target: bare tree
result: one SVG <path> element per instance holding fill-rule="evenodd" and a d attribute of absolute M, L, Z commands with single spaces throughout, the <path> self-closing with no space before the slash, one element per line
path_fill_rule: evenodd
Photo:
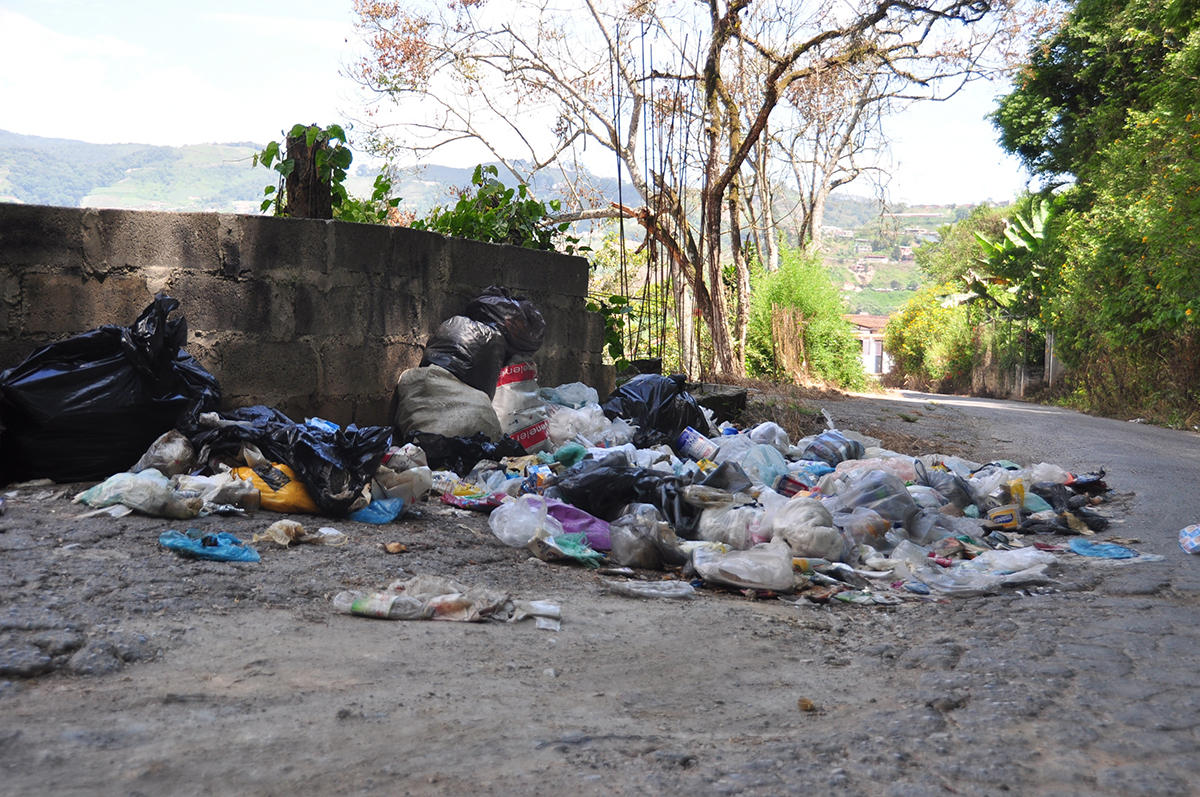
<path fill-rule="evenodd" d="M 421 155 L 466 139 L 483 144 L 497 159 L 523 178 L 550 167 L 561 170 L 575 219 L 620 215 L 637 220 L 665 252 L 688 287 L 709 334 L 713 373 L 744 373 L 743 345 L 750 286 L 742 244 L 745 185 L 773 117 L 808 83 L 820 88 L 820 76 L 846 74 L 869 65 L 908 85 L 933 86 L 948 75 L 968 75 L 979 69 L 982 52 L 1010 30 L 1014 0 L 868 0 L 837 6 L 794 0 L 632 0 L 628 5 L 612 0 L 512 0 L 503 4 L 476 0 L 354 0 L 359 26 L 371 52 L 353 66 L 353 75 L 378 98 L 396 101 L 404 111 L 402 122 L 387 124 L 378 102 L 368 110 L 373 142 L 380 152 L 405 149 Z M 576 180 L 587 141 L 609 150 L 626 172 L 641 202 L 597 207 Z M 734 269 L 728 284 L 723 270 L 727 255 Z M 752 188 L 762 196 L 770 193 L 759 180 Z M 511 157 L 519 146 L 523 162 Z"/>

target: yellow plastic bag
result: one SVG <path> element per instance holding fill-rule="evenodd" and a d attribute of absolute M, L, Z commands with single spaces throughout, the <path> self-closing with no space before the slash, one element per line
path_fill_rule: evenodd
<path fill-rule="evenodd" d="M 278 512 L 289 513 L 321 514 L 321 511 L 312 499 L 306 487 L 296 476 L 293 470 L 285 464 L 271 464 L 269 470 L 262 467 L 257 470 L 247 467 L 236 468 L 231 471 L 237 478 L 250 480 L 261 493 L 261 509 Z"/>

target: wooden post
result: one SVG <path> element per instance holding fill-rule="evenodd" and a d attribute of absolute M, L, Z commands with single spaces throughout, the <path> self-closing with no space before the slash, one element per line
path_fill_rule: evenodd
<path fill-rule="evenodd" d="M 293 171 L 286 179 L 285 187 L 286 195 L 285 215 L 299 218 L 333 219 L 330 183 L 321 180 L 317 172 L 315 159 L 318 151 L 328 150 L 326 141 L 316 140 L 311 148 L 307 146 L 306 135 L 288 136 L 286 144 L 288 157 L 294 161 L 295 165 Z"/>

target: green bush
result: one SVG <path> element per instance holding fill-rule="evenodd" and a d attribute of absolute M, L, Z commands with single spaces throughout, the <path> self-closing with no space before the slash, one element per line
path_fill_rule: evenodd
<path fill-rule="evenodd" d="M 953 292 L 955 286 L 948 284 L 923 287 L 889 322 L 885 330 L 884 349 L 892 356 L 893 368 L 886 381 L 912 389 L 924 389 L 936 392 L 955 392 L 969 390 L 971 383 L 973 362 L 974 342 L 967 309 L 963 306 L 942 307 L 946 295 Z"/>
<path fill-rule="evenodd" d="M 811 376 L 850 389 L 863 389 L 868 385 L 861 358 L 861 344 L 853 337 L 851 325 L 842 317 L 846 310 L 842 298 L 834 287 L 819 255 L 806 254 L 786 247 L 781 253 L 781 265 L 778 271 L 768 274 L 759 267 L 752 271 L 753 284 L 747 342 L 746 362 L 749 374 L 773 378 L 783 376 L 779 365 L 775 362 L 771 319 L 773 305 L 798 309 L 806 319 L 803 340 Z"/>

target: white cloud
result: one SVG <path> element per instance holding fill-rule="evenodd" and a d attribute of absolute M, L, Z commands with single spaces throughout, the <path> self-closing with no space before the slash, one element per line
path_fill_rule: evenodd
<path fill-rule="evenodd" d="M 74 36 L 52 30 L 27 16 L 0 10 L 0 51 L 5 53 L 6 68 L 0 74 L 0 128 L 31 135 L 80 139 L 96 143 L 128 142 L 179 145 L 211 141 L 252 140 L 262 143 L 279 137 L 280 130 L 298 121 L 328 124 L 338 120 L 337 108 L 342 80 L 338 75 L 337 49 L 350 27 L 310 21 L 267 18 L 275 27 L 259 27 L 246 15 L 226 15 L 226 22 L 238 24 L 243 34 L 236 46 L 205 40 L 192 50 L 201 52 L 204 62 L 176 60 L 196 41 L 180 31 L 176 49 L 155 50 L 108 35 Z M 280 42 L 294 36 L 310 50 L 320 41 L 324 55 L 309 59 L 307 72 L 292 77 L 280 64 Z M 164 28 L 176 28 L 185 18 L 144 30 L 142 37 L 162 35 Z"/>

